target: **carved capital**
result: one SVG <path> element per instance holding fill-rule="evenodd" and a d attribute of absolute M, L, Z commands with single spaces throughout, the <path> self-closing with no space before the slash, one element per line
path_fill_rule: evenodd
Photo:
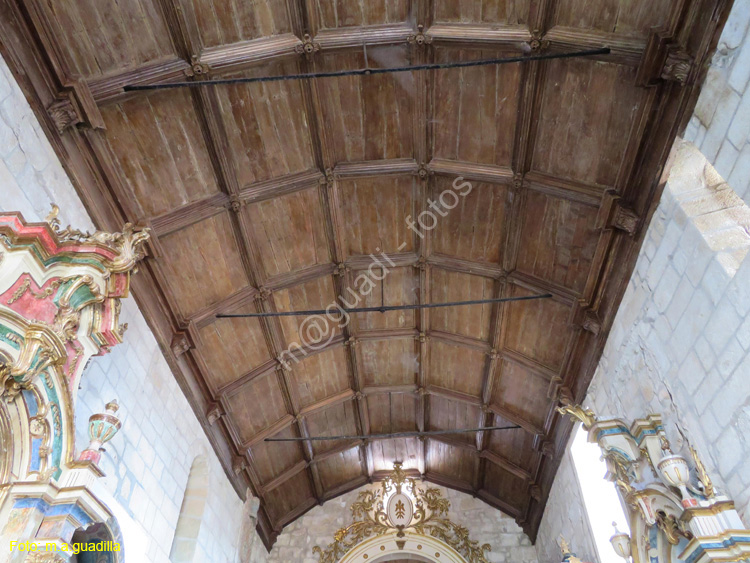
<path fill-rule="evenodd" d="M 671 48 L 667 55 L 661 74 L 661 78 L 665 80 L 674 81 L 684 85 L 688 80 L 693 67 L 693 59 L 687 53 L 680 49 L 673 50 Z"/>
<path fill-rule="evenodd" d="M 245 458 L 240 456 L 235 456 L 232 463 L 232 469 L 234 474 L 237 475 L 241 474 L 247 467 L 247 462 Z"/>
<path fill-rule="evenodd" d="M 540 486 L 532 481 L 529 488 L 529 493 L 532 498 L 538 502 L 542 501 L 542 490 Z"/>
<path fill-rule="evenodd" d="M 600 320 L 597 313 L 589 310 L 585 313 L 582 325 L 582 328 L 596 336 L 600 334 L 602 328 Z"/>

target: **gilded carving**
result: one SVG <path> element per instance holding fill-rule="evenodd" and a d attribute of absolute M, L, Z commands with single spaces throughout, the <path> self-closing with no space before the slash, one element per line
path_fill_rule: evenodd
<path fill-rule="evenodd" d="M 135 270 L 136 263 L 145 256 L 144 244 L 150 237 L 150 229 L 146 228 L 140 229 L 135 228 L 131 223 L 125 223 L 122 232 L 114 233 L 99 231 L 92 233 L 81 231 L 68 226 L 63 229 L 58 218 L 59 207 L 53 203 L 52 209 L 45 220 L 50 226 L 60 242 L 76 242 L 82 244 L 89 244 L 105 246 L 116 254 L 108 268 L 111 273 L 120 273 Z"/>
<path fill-rule="evenodd" d="M 395 463 L 392 473 L 384 479 L 379 489 L 361 491 L 351 507 L 353 523 L 335 532 L 333 542 L 324 548 L 316 546 L 312 550 L 318 557 L 320 563 L 334 563 L 354 547 L 368 538 L 394 532 L 398 538 L 403 538 L 407 530 L 422 535 L 438 538 L 463 555 L 469 563 L 488 563 L 486 554 L 490 549 L 489 543 L 481 545 L 476 541 L 471 539 L 468 529 L 452 521 L 448 515 L 450 503 L 437 488 L 419 488 L 414 479 L 407 477 L 400 463 Z M 402 497 L 406 494 L 409 502 L 413 502 L 413 516 L 407 525 L 394 525 L 386 509 L 386 498 L 396 495 Z M 401 506 L 397 503 L 394 506 L 394 515 L 409 514 L 404 500 Z"/>
<path fill-rule="evenodd" d="M 20 352 L 18 358 L 12 363 L 3 363 L 0 367 L 0 396 L 4 396 L 8 400 L 12 400 L 20 393 L 23 388 L 28 388 L 37 377 L 50 367 L 64 363 L 66 353 L 61 341 L 53 336 L 41 325 L 32 323 L 27 328 L 20 346 Z"/>
<path fill-rule="evenodd" d="M 567 404 L 557 408 L 557 411 L 561 414 L 571 416 L 582 422 L 584 428 L 588 430 L 595 424 L 597 420 L 595 415 L 591 409 L 585 408 L 579 405 Z"/>

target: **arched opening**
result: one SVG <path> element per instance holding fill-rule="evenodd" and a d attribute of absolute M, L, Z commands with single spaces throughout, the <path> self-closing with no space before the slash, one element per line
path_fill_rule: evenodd
<path fill-rule="evenodd" d="M 413 562 L 426 563 L 466 563 L 466 559 L 448 544 L 435 537 L 416 534 L 407 532 L 401 539 L 394 532 L 374 537 L 357 545 L 342 557 L 338 563 L 409 563 Z"/>
<path fill-rule="evenodd" d="M 208 458 L 204 455 L 199 455 L 193 461 L 189 475 L 170 553 L 170 562 L 175 563 L 191 563 L 194 557 L 199 533 L 208 494 L 209 480 Z"/>

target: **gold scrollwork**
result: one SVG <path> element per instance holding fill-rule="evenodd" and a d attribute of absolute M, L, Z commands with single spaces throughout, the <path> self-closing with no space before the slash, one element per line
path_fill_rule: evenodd
<path fill-rule="evenodd" d="M 573 417 L 582 422 L 584 428 L 588 430 L 597 422 L 596 416 L 592 410 L 588 408 L 585 408 L 580 405 L 565 404 L 557 409 L 558 412 L 563 415 L 568 415 Z"/>
<path fill-rule="evenodd" d="M 491 549 L 489 544 L 482 545 L 470 538 L 468 529 L 452 521 L 448 516 L 450 501 L 444 498 L 438 488 L 419 488 L 414 479 L 407 476 L 400 463 L 395 463 L 393 472 L 385 479 L 379 489 L 361 491 L 351 507 L 353 523 L 335 533 L 333 542 L 324 548 L 317 546 L 313 547 L 313 553 L 317 554 L 320 563 L 334 563 L 354 547 L 369 537 L 382 535 L 397 530 L 397 537 L 404 537 L 404 530 L 410 530 L 418 534 L 438 538 L 463 555 L 469 563 L 488 563 L 486 553 Z M 406 527 L 392 525 L 385 511 L 385 498 L 392 493 L 402 493 L 405 489 L 415 500 L 415 508 L 412 522 Z"/>

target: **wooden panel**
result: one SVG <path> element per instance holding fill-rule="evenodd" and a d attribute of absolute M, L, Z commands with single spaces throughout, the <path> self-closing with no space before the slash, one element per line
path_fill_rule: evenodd
<path fill-rule="evenodd" d="M 353 304 L 359 299 L 358 307 L 379 307 L 381 303 L 381 297 L 382 285 L 385 284 L 384 299 L 387 306 L 413 305 L 419 303 L 419 280 L 418 273 L 413 267 L 409 267 L 386 269 L 386 278 L 382 281 L 376 280 L 382 275 L 379 269 L 373 268 L 372 275 L 366 272 L 353 272 L 353 280 L 356 284 L 355 289 L 347 289 L 343 297 L 347 304 Z M 416 326 L 416 312 L 412 310 L 364 313 L 356 313 L 352 315 L 357 320 L 358 326 L 361 330 L 380 330 L 402 328 L 412 328 Z M 362 277 L 363 275 L 373 283 Z"/>
<path fill-rule="evenodd" d="M 237 178 L 241 186 L 264 180 L 307 170 L 315 166 L 308 123 L 305 115 L 301 83 L 291 81 L 223 86 L 217 90 L 231 151 L 237 164 Z M 249 72 L 243 72 L 242 76 L 295 74 L 298 70 L 295 64 L 287 63 L 260 67 Z"/>
<path fill-rule="evenodd" d="M 333 280 L 329 275 L 290 288 L 277 291 L 273 293 L 273 299 L 278 312 L 309 310 L 320 310 L 335 302 L 336 295 L 334 291 Z M 309 317 L 294 316 L 279 318 L 286 344 L 309 345 L 319 350 L 336 335 L 340 333 L 339 326 L 324 316 L 313 316 Z"/>
<path fill-rule="evenodd" d="M 343 347 L 338 347 L 318 354 L 309 356 L 294 366 L 294 378 L 297 383 L 297 387 L 302 408 L 349 388 L 347 357 L 347 350 Z"/>
<path fill-rule="evenodd" d="M 259 442 L 250 449 L 253 462 L 262 483 L 268 483 L 274 478 L 288 470 L 304 459 L 302 451 L 302 445 L 298 442 Z M 296 437 L 297 433 L 290 426 L 273 437 L 286 438 Z"/>
<path fill-rule="evenodd" d="M 367 397 L 367 408 L 369 415 L 371 433 L 383 433 L 416 431 L 416 405 L 417 397 L 413 394 L 392 394 L 371 395 Z"/>
<path fill-rule="evenodd" d="M 473 482 L 475 469 L 476 458 L 476 454 L 466 449 L 453 446 L 430 439 L 427 446 L 427 470 L 431 472 L 435 472 L 452 478 L 461 481 L 466 482 L 468 486 Z"/>
<path fill-rule="evenodd" d="M 463 23 L 497 23 L 509 25 L 527 24 L 529 14 L 529 0 L 476 0 L 469 2 L 435 2 L 435 21 L 441 21 Z"/>
<path fill-rule="evenodd" d="M 510 166 L 518 107 L 519 65 L 498 65 L 445 70 L 435 73 L 434 114 L 434 157 L 469 162 Z M 472 60 L 503 57 L 503 53 L 495 51 L 462 50 L 438 48 L 436 52 L 436 62 L 449 62 L 459 60 Z"/>
<path fill-rule="evenodd" d="M 539 428 L 543 427 L 551 402 L 547 396 L 547 390 L 549 386 L 549 382 L 539 375 L 518 364 L 504 359 L 501 364 L 500 372 L 495 383 L 492 396 L 492 404 L 503 407 L 512 412 L 531 422 Z"/>
<path fill-rule="evenodd" d="M 480 410 L 478 407 L 464 403 L 445 399 L 437 396 L 431 395 L 428 400 L 429 406 L 429 430 L 450 430 L 470 428 L 476 428 L 479 420 Z M 457 434 L 452 437 L 458 441 L 471 445 L 475 443 L 475 434 Z"/>
<path fill-rule="evenodd" d="M 283 397 L 277 381 L 277 376 L 274 373 L 255 379 L 239 388 L 236 392 L 226 398 L 229 406 L 229 415 L 232 419 L 242 441 L 247 441 L 260 431 L 270 426 L 287 414 Z M 260 396 L 264 400 L 257 400 Z"/>
<path fill-rule="evenodd" d="M 325 490 L 330 490 L 351 481 L 362 474 L 362 467 L 359 454 L 360 450 L 358 446 L 327 458 L 321 462 L 317 463 L 317 468 L 319 472 L 322 485 Z"/>
<path fill-rule="evenodd" d="M 407 216 L 414 218 L 416 190 L 415 179 L 409 175 L 397 177 L 382 177 L 340 181 L 339 186 L 343 216 L 346 222 L 343 234 L 348 255 L 364 255 L 413 251 L 415 235 L 406 222 Z"/>
<path fill-rule="evenodd" d="M 223 318 L 199 330 L 201 344 L 199 348 L 203 358 L 211 373 L 210 383 L 215 390 L 233 381 L 269 360 L 270 356 L 259 319 L 253 318 Z M 255 312 L 254 306 L 245 306 L 232 312 L 241 313 Z"/>
<path fill-rule="evenodd" d="M 517 266 L 519 270 L 579 292 L 584 291 L 599 237 L 597 226 L 597 209 L 583 204 L 550 196 L 529 189 L 524 209 Z"/>
<path fill-rule="evenodd" d="M 365 386 L 382 385 L 402 385 L 415 384 L 419 360 L 418 345 L 412 338 L 405 339 L 394 339 L 374 341 L 363 341 L 359 344 L 361 353 L 363 371 L 362 375 Z"/>
<path fill-rule="evenodd" d="M 529 471 L 532 471 L 532 464 L 537 455 L 533 449 L 534 435 L 520 428 L 513 430 L 506 430 L 489 432 L 490 438 L 488 449 L 504 458 Z M 500 416 L 495 416 L 493 426 L 513 426 L 513 424 Z"/>
<path fill-rule="evenodd" d="M 129 0 L 125 2 L 98 2 L 91 0 L 45 0 L 43 4 L 51 18 L 56 23 L 60 41 L 71 65 L 77 74 L 87 77 L 94 77 L 114 71 L 123 71 L 171 54 L 173 50 L 157 0 Z"/>
<path fill-rule="evenodd" d="M 482 383 L 486 357 L 484 353 L 480 351 L 445 343 L 432 338 L 430 342 L 429 367 L 428 383 L 440 387 L 477 397 L 481 397 Z"/>
<path fill-rule="evenodd" d="M 356 418 L 352 401 L 347 402 L 333 406 L 323 411 L 315 413 L 306 417 L 306 422 L 311 436 L 322 436 L 353 435 L 357 435 Z M 344 441 L 340 440 L 332 440 L 330 441 L 323 441 L 313 442 L 313 450 L 316 455 L 334 448 L 341 446 Z"/>
<path fill-rule="evenodd" d="M 247 285 L 247 279 L 242 267 L 242 263 L 228 214 L 224 213 L 210 218 L 162 238 L 160 242 L 164 252 L 164 257 L 156 259 L 158 264 L 163 264 L 172 284 L 171 288 L 183 314 L 187 316 L 202 308 L 219 301 Z"/>
<path fill-rule="evenodd" d="M 368 0 L 364 2 L 353 2 L 345 0 L 308 0 L 320 22 L 320 27 L 325 29 L 355 26 L 362 26 L 405 22 L 409 15 L 409 2 L 405 0 Z"/>
<path fill-rule="evenodd" d="M 403 462 L 403 469 L 418 469 L 421 456 L 422 447 L 422 443 L 415 438 L 396 438 L 398 439 L 380 440 L 374 441 L 369 444 L 369 450 L 373 464 L 374 471 L 391 471 L 393 468 L 393 463 L 397 461 Z"/>
<path fill-rule="evenodd" d="M 665 25 L 668 19 L 671 5 L 674 4 L 673 0 L 559 0 L 557 14 L 557 25 L 591 29 L 623 35 L 633 35 L 646 36 L 652 28 Z"/>
<path fill-rule="evenodd" d="M 567 344 L 570 334 L 568 322 L 570 307 L 550 299 L 532 301 L 511 303 L 505 307 L 508 312 L 507 334 L 505 346 L 545 365 L 557 371 L 562 365 Z M 535 293 L 515 286 L 513 296 L 529 295 Z"/>
<path fill-rule="evenodd" d="M 524 508 L 527 487 L 524 480 L 514 475 L 491 463 L 487 463 L 484 485 L 484 488 L 496 497 L 520 510 Z"/>
<path fill-rule="evenodd" d="M 268 492 L 265 497 L 266 501 L 264 505 L 273 521 L 277 521 L 297 507 L 307 504 L 312 499 L 314 499 L 314 495 L 307 472 L 301 472 L 288 480 L 281 486 Z"/>
<path fill-rule="evenodd" d="M 453 189 L 454 178 L 435 177 L 435 187 L 433 191 L 433 200 L 439 202 L 442 213 L 446 214 L 431 233 L 433 252 L 479 262 L 501 263 L 504 227 L 506 219 L 506 210 L 507 188 L 501 185 L 473 182 L 471 191 L 464 196 L 468 188 L 460 183 L 456 184 L 460 189 Z M 451 190 L 458 198 L 458 204 L 450 193 L 440 197 L 447 190 Z"/>
<path fill-rule="evenodd" d="M 207 149 L 198 123 L 190 94 L 186 89 L 138 97 L 123 103 L 102 108 L 102 116 L 107 128 L 106 140 L 122 177 L 127 179 L 124 186 L 130 197 L 137 205 L 142 216 L 155 216 L 217 192 L 218 188 Z"/>
<path fill-rule="evenodd" d="M 331 136 L 329 140 L 336 162 L 404 158 L 414 158 L 412 113 L 416 86 L 412 73 L 397 73 L 360 77 L 354 76 L 321 80 L 318 85 L 321 94 L 323 119 L 330 126 Z M 407 46 L 367 48 L 368 60 L 371 68 L 410 65 Z M 322 70 L 331 71 L 365 68 L 364 54 L 359 52 L 347 52 L 337 54 L 321 55 Z"/>
<path fill-rule="evenodd" d="M 326 233 L 317 188 L 312 188 L 247 206 L 246 211 L 255 239 L 258 243 L 262 262 L 268 277 L 291 272 L 311 266 L 330 262 Z"/>
<path fill-rule="evenodd" d="M 229 0 L 186 0 L 179 0 L 184 6 L 184 10 L 194 10 L 202 42 L 204 47 L 210 47 L 273 35 L 292 32 L 285 0 L 254 0 L 250 2 Z M 191 2 L 193 7 L 188 7 Z"/>
<path fill-rule="evenodd" d="M 579 59 L 551 61 L 548 65 L 533 161 L 533 169 L 571 179 L 608 186 L 614 185 L 631 129 L 644 95 L 645 90 L 635 87 L 635 68 Z"/>
<path fill-rule="evenodd" d="M 433 267 L 431 271 L 431 286 L 430 303 L 442 303 L 473 300 L 490 299 L 495 297 L 495 283 L 492 279 L 444 270 Z M 433 309 L 430 314 L 431 329 L 449 332 L 485 341 L 489 338 L 492 309 L 492 304 L 476 305 Z"/>

